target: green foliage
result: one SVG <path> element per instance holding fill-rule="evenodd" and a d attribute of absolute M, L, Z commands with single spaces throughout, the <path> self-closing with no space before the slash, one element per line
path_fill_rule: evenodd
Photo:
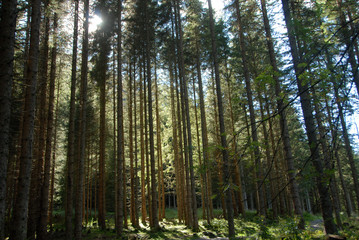
<path fill-rule="evenodd" d="M 324 239 L 325 235 L 322 219 L 320 216 L 307 213 L 303 213 L 306 224 L 306 228 L 302 230 L 298 228 L 299 218 L 294 218 L 290 217 L 280 218 L 275 221 L 270 221 L 262 216 L 258 216 L 255 211 L 247 211 L 245 219 L 239 218 L 234 220 L 236 236 L 237 238 L 256 239 L 280 239 L 295 240 Z M 200 232 L 194 232 L 183 224 L 177 221 L 177 209 L 166 209 L 166 218 L 160 224 L 161 229 L 155 232 L 150 229 L 148 225 L 140 225 L 139 229 L 134 229 L 130 223 L 129 228 L 125 230 L 122 239 L 185 239 L 222 238 L 227 236 L 228 228 L 228 222 L 224 219 L 219 217 L 223 212 L 219 209 L 214 209 L 215 215 L 218 217 L 213 219 L 210 225 L 204 220 L 199 220 Z M 107 213 L 107 230 L 103 231 L 98 228 L 98 224 L 96 219 L 90 218 L 88 223 L 83 230 L 84 239 L 119 239 L 115 233 L 114 220 L 114 213 Z M 348 239 L 357 239 L 359 232 L 359 220 L 354 217 L 347 219 L 343 219 L 344 224 L 344 228 L 337 233 L 341 236 L 345 236 Z M 53 239 L 62 239 L 64 226 L 64 211 L 54 211 L 54 230 Z M 203 211 L 198 209 L 199 214 Z"/>

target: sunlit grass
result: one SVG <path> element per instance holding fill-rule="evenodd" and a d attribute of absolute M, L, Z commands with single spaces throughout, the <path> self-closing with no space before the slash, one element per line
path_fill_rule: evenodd
<path fill-rule="evenodd" d="M 212 220 L 210 225 L 201 216 L 202 210 L 198 208 L 199 224 L 199 232 L 195 232 L 191 229 L 187 227 L 177 219 L 177 209 L 166 209 L 166 218 L 160 222 L 160 231 L 151 231 L 148 221 L 145 225 L 140 222 L 140 228 L 133 228 L 128 218 L 128 229 L 124 229 L 122 238 L 118 237 L 115 232 L 114 213 L 108 213 L 106 223 L 107 228 L 104 232 L 98 228 L 97 219 L 89 218 L 88 224 L 84 226 L 83 235 L 83 239 L 194 239 L 227 238 L 228 226 L 227 220 L 223 219 L 221 209 L 215 210 L 215 214 L 216 218 Z M 322 220 L 320 216 L 306 213 L 304 215 L 306 226 L 305 230 L 297 229 L 299 219 L 290 217 L 282 217 L 272 220 L 256 215 L 254 211 L 248 211 L 245 218 L 235 218 L 235 227 L 236 237 L 240 239 L 325 239 L 325 234 Z M 347 239 L 356 239 L 359 234 L 359 218 L 355 217 L 350 218 L 350 219 L 343 217 L 343 221 L 345 225 L 344 229 L 339 231 L 339 235 L 347 237 Z M 56 212 L 59 221 L 55 222 L 54 230 L 64 229 L 64 222 L 63 212 Z M 54 239 L 63 239 L 64 234 L 54 234 Z M 316 223 L 314 227 L 312 223 Z"/>

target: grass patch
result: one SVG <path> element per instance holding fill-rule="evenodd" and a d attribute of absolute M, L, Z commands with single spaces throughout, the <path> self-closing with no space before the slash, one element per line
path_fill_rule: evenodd
<path fill-rule="evenodd" d="M 228 224 L 226 220 L 222 218 L 222 210 L 215 210 L 216 218 L 212 220 L 210 226 L 205 220 L 201 219 L 202 209 L 198 209 L 199 223 L 200 232 L 194 232 L 178 221 L 177 209 L 166 209 L 166 218 L 160 222 L 161 230 L 153 232 L 149 227 L 149 222 L 145 225 L 140 224 L 140 228 L 136 229 L 128 222 L 129 228 L 124 230 L 122 237 L 117 236 L 115 232 L 114 213 L 109 213 L 106 220 L 107 230 L 103 231 L 99 229 L 96 219 L 90 219 L 88 225 L 83 227 L 83 239 L 93 240 L 98 239 L 192 239 L 199 239 L 222 238 L 228 237 Z M 245 218 L 242 217 L 235 219 L 235 230 L 237 239 L 325 239 L 325 235 L 322 221 L 320 216 L 307 213 L 303 214 L 307 226 L 304 230 L 298 229 L 299 218 L 283 217 L 273 220 L 256 215 L 254 211 L 248 211 Z M 344 228 L 339 231 L 339 235 L 347 237 L 347 239 L 356 239 L 359 234 L 359 217 L 352 217 L 351 219 L 343 218 Z M 55 222 L 53 239 L 64 239 L 64 218 L 61 212 L 57 212 L 59 221 Z M 318 223 L 314 228 L 312 223 Z"/>

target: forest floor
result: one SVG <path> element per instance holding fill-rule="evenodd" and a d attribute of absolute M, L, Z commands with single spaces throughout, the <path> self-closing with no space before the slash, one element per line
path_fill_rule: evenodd
<path fill-rule="evenodd" d="M 120 239 L 115 233 L 113 221 L 113 217 L 110 213 L 107 222 L 108 229 L 104 231 L 99 229 L 96 221 L 89 221 L 86 227 L 83 228 L 83 239 L 88 240 L 101 240 L 124 239 L 136 240 L 139 239 L 194 239 L 202 240 L 215 239 L 228 239 L 227 235 L 228 229 L 227 221 L 222 218 L 214 218 L 209 226 L 205 220 L 199 220 L 200 232 L 194 232 L 181 223 L 175 218 L 176 214 L 175 210 L 171 209 L 166 211 L 166 219 L 160 222 L 161 231 L 152 232 L 148 226 L 140 224 L 140 228 L 134 229 L 129 222 L 128 228 L 124 230 L 123 236 Z M 274 220 L 268 220 L 256 215 L 254 212 L 248 212 L 245 218 L 239 218 L 235 219 L 235 225 L 236 239 L 327 239 L 324 230 L 322 217 L 305 213 L 305 218 L 306 226 L 304 230 L 298 229 L 298 219 L 287 217 Z M 351 219 L 343 218 L 343 229 L 339 231 L 338 235 L 351 239 L 359 239 L 359 217 L 352 217 Z M 54 226 L 54 230 L 52 234 L 52 239 L 56 240 L 65 239 L 64 225 L 62 217 L 57 216 L 59 221 Z"/>

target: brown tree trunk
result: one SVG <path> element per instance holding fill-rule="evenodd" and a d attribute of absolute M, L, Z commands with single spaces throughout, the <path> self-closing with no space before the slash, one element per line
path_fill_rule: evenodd
<path fill-rule="evenodd" d="M 156 62 L 155 64 L 155 94 L 156 114 L 156 123 L 157 143 L 157 158 L 158 174 L 158 178 L 159 206 L 159 218 L 160 222 L 164 217 L 165 219 L 165 200 L 164 189 L 163 168 L 162 150 L 161 143 L 162 145 L 161 138 L 161 128 L 160 124 L 159 105 L 159 100 L 157 79 Z"/>
<path fill-rule="evenodd" d="M 58 20 L 56 12 L 54 15 L 53 30 L 54 31 L 53 38 L 53 43 L 54 45 L 51 50 L 51 63 L 49 89 L 49 97 L 47 119 L 46 147 L 45 152 L 44 177 L 41 188 L 40 205 L 40 212 L 39 223 L 37 231 L 38 235 L 38 239 L 47 239 L 47 228 L 49 196 L 50 175 L 51 163 L 51 157 L 53 134 L 54 107 L 55 93 L 56 67 L 57 47 L 57 22 Z"/>
<path fill-rule="evenodd" d="M 123 211 L 124 201 L 125 197 L 123 189 L 123 165 L 124 161 L 123 154 L 124 149 L 123 148 L 123 97 L 122 93 L 123 89 L 122 80 L 122 1 L 118 1 L 118 11 L 117 16 L 118 20 L 117 39 L 117 74 L 117 82 L 118 80 L 117 89 L 117 150 L 117 180 L 116 178 L 118 188 L 117 195 L 117 218 L 116 232 L 119 237 L 123 233 L 123 223 L 124 222 Z"/>
<path fill-rule="evenodd" d="M 50 19 L 48 11 L 48 7 L 49 1 L 44 1 L 45 6 L 44 27 L 44 31 L 41 38 L 38 73 L 39 89 L 39 94 L 37 97 L 37 105 L 35 121 L 35 131 L 34 135 L 36 139 L 34 143 L 35 147 L 33 165 L 31 177 L 28 222 L 27 237 L 30 239 L 35 239 L 35 233 L 38 227 L 38 221 L 41 214 L 40 209 L 41 208 L 40 203 L 41 187 L 43 179 L 43 170 L 46 144 L 47 114 L 46 110 L 47 108 L 47 97 L 48 75 L 48 61 L 50 26 Z"/>
<path fill-rule="evenodd" d="M 299 75 L 305 70 L 299 67 L 300 60 L 296 43 L 295 37 L 295 33 L 291 16 L 289 5 L 289 0 L 282 0 L 282 3 L 285 20 L 288 31 L 288 35 L 291 52 L 293 60 L 294 68 L 298 87 L 298 91 L 300 94 L 300 100 L 303 113 L 308 141 L 312 157 L 312 161 L 317 174 L 317 185 L 320 197 L 322 212 L 322 217 L 323 215 L 325 229 L 328 234 L 335 233 L 337 230 L 333 220 L 332 211 L 333 211 L 328 186 L 323 179 L 324 177 L 324 170 L 323 165 L 320 154 L 317 148 L 318 144 L 315 127 L 311 102 L 309 93 L 306 89 L 308 84 L 303 84 L 302 80 Z"/>
<path fill-rule="evenodd" d="M 145 186 L 146 184 L 145 179 L 146 181 L 145 174 L 145 153 L 144 132 L 144 107 L 143 86 L 142 81 L 143 83 L 142 74 L 142 65 L 140 62 L 140 138 L 141 158 L 141 209 L 142 217 L 141 221 L 143 225 L 146 225 L 147 212 L 146 205 L 146 191 Z"/>
<path fill-rule="evenodd" d="M 26 239 L 27 229 L 29 192 L 31 179 L 32 155 L 33 143 L 34 123 L 36 100 L 37 76 L 38 64 L 39 36 L 39 32 L 41 17 L 41 0 L 34 0 L 31 4 L 32 10 L 31 33 L 29 55 L 27 62 L 26 85 L 24 111 L 24 116 L 22 126 L 21 153 L 20 156 L 20 166 L 16 200 L 14 204 L 13 213 L 11 239 L 18 240 Z"/>
<path fill-rule="evenodd" d="M 78 18 L 79 0 L 75 0 L 74 26 L 73 39 L 72 59 L 71 82 L 70 104 L 68 132 L 67 147 L 67 159 L 66 166 L 67 164 L 66 175 L 66 182 L 65 216 L 65 220 L 66 238 L 71 239 L 73 235 L 73 225 L 72 221 L 73 217 L 73 188 L 74 182 L 73 173 L 73 169 L 75 154 L 75 107 L 76 85 L 77 56 L 78 29 Z"/>
<path fill-rule="evenodd" d="M 134 164 L 133 143 L 133 127 L 132 106 L 132 64 L 130 60 L 129 61 L 129 69 L 128 76 L 129 74 L 128 85 L 128 109 L 129 129 L 129 147 L 130 167 L 130 188 L 131 192 L 130 201 L 130 218 L 132 225 L 135 225 L 136 220 L 135 217 L 135 195 L 134 186 L 135 182 L 134 175 Z"/>
<path fill-rule="evenodd" d="M 51 174 L 51 178 L 50 193 L 50 197 L 48 215 L 48 220 L 50 228 L 50 232 L 53 232 L 53 213 L 54 199 L 55 187 L 54 189 L 55 181 L 55 167 L 56 162 L 57 138 L 58 120 L 59 104 L 60 81 L 58 80 L 57 88 L 55 113 L 54 134 L 52 148 L 52 153 Z"/>
<path fill-rule="evenodd" d="M 275 81 L 275 91 L 277 98 L 277 109 L 279 113 L 280 117 L 280 123 L 282 142 L 283 143 L 285 156 L 288 168 L 288 172 L 290 184 L 291 194 L 293 201 L 295 210 L 295 214 L 299 215 L 301 219 L 300 224 L 300 228 L 304 228 L 304 222 L 301 204 L 300 205 L 298 187 L 297 183 L 295 179 L 295 172 L 292 153 L 291 145 L 289 137 L 289 133 L 287 123 L 286 115 L 284 107 L 283 100 L 281 96 L 282 92 L 279 79 L 277 74 L 279 71 L 277 66 L 277 62 L 275 56 L 274 46 L 272 38 L 270 26 L 267 14 L 266 4 L 266 0 L 261 0 L 263 19 L 266 35 L 268 52 L 270 59 L 271 64 L 274 72 L 273 77 Z"/>
<path fill-rule="evenodd" d="M 210 207 L 212 202 L 209 189 L 210 188 L 211 180 L 209 176 L 209 172 L 210 170 L 208 165 L 209 157 L 208 140 L 207 123 L 205 111 L 204 97 L 202 79 L 201 69 L 200 62 L 199 43 L 200 42 L 196 41 L 196 67 L 198 80 L 199 96 L 201 125 L 202 145 L 203 157 L 204 185 L 205 191 L 204 202 L 207 215 L 206 217 L 208 225 L 211 221 Z"/>
<path fill-rule="evenodd" d="M 220 79 L 218 62 L 217 57 L 217 50 L 215 33 L 214 26 L 213 12 L 212 7 L 211 0 L 208 0 L 209 13 L 210 17 L 210 26 L 212 49 L 212 55 L 215 72 L 215 78 L 217 98 L 218 109 L 221 141 L 221 149 L 223 161 L 223 166 L 224 184 L 231 186 L 231 174 L 229 158 L 228 153 L 225 127 L 224 120 L 224 110 L 222 100 L 222 93 Z M 229 187 L 225 186 L 224 191 L 226 193 L 227 215 L 229 235 L 229 239 L 235 236 L 234 221 L 232 205 L 232 201 L 231 192 Z"/>
<path fill-rule="evenodd" d="M 179 74 L 181 93 L 181 97 L 184 101 L 184 109 L 182 109 L 183 113 L 184 124 L 183 127 L 187 129 L 183 133 L 187 131 L 188 161 L 188 167 L 186 170 L 187 173 L 189 167 L 189 178 L 187 182 L 190 191 L 188 192 L 189 208 L 189 215 L 192 217 L 189 219 L 193 220 L 188 224 L 193 228 L 194 232 L 199 230 L 198 222 L 197 209 L 197 204 L 195 188 L 194 173 L 192 142 L 191 125 L 190 121 L 189 106 L 188 96 L 187 83 L 185 75 L 183 49 L 183 34 L 182 30 L 180 14 L 179 1 L 176 1 L 176 7 L 177 11 L 175 11 L 177 19 L 178 25 L 178 29 L 177 33 L 179 37 L 178 47 L 179 55 Z"/>
<path fill-rule="evenodd" d="M 0 129 L 1 127 L 0 136 L 0 239 L 5 239 L 5 228 L 4 230 L 6 207 L 6 178 L 9 156 L 9 136 L 11 105 L 11 96 L 13 81 L 13 68 L 14 52 L 15 32 L 17 12 L 16 10 L 17 4 L 17 0 L 3 0 L 0 12 L 1 17 L 0 26 L 0 67 L 1 71 L 0 78 Z"/>
<path fill-rule="evenodd" d="M 348 54 L 348 60 L 351 66 L 351 70 L 353 75 L 353 81 L 355 84 L 357 89 L 358 95 L 359 93 L 359 78 L 358 65 L 357 61 L 355 57 L 353 43 L 351 38 L 352 38 L 348 25 L 346 21 L 346 17 L 342 8 L 343 3 L 342 0 L 337 0 L 338 9 L 339 13 L 339 21 L 342 28 L 342 30 L 343 40 L 346 46 Z M 354 187 L 358 188 L 359 187 L 356 182 Z M 359 196 L 357 191 L 356 189 L 357 198 L 359 198 Z"/>
<path fill-rule="evenodd" d="M 341 161 L 338 152 L 338 144 L 333 145 L 334 151 L 334 157 L 337 164 L 338 173 L 342 188 L 343 189 L 344 197 L 346 205 L 346 210 L 349 218 L 352 214 L 353 210 L 352 203 L 350 197 L 344 178 L 342 170 Z M 334 142 L 336 142 L 338 135 L 336 127 L 333 125 L 334 123 L 332 119 L 332 116 L 327 97 L 325 100 L 326 102 L 326 108 L 328 119 L 329 124 L 333 141 Z"/>
<path fill-rule="evenodd" d="M 241 49 L 243 70 L 245 81 L 245 85 L 248 102 L 249 109 L 249 113 L 251 129 L 252 142 L 255 146 L 254 147 L 254 152 L 256 171 L 257 179 L 257 183 L 259 195 L 259 207 L 258 207 L 260 215 L 265 215 L 265 206 L 264 197 L 265 199 L 264 188 L 262 184 L 261 185 L 262 179 L 262 170 L 258 140 L 257 129 L 253 101 L 253 97 L 249 72 L 248 64 L 246 55 L 247 55 L 245 44 L 244 34 L 242 28 L 241 18 L 241 14 L 238 0 L 235 1 L 237 17 L 237 21 L 239 29 L 239 38 Z"/>
<path fill-rule="evenodd" d="M 85 0 L 84 5 L 84 20 L 85 18 L 83 29 L 84 29 L 83 40 L 82 54 L 81 73 L 81 88 L 80 99 L 81 107 L 80 118 L 79 151 L 79 156 L 77 168 L 77 191 L 75 199 L 75 218 L 74 235 L 76 240 L 82 239 L 82 234 L 83 208 L 83 198 L 84 166 L 85 156 L 86 136 L 86 132 L 87 94 L 87 83 L 88 61 L 88 39 L 89 17 L 89 0 Z"/>
<path fill-rule="evenodd" d="M 153 121 L 152 97 L 152 86 L 151 71 L 150 46 L 151 44 L 150 39 L 149 18 L 149 12 L 148 7 L 146 2 L 145 11 L 145 22 L 147 23 L 146 34 L 146 55 L 147 87 L 148 95 L 147 93 L 148 109 L 149 134 L 150 152 L 151 178 L 151 207 L 152 213 L 151 220 L 151 229 L 155 230 L 159 230 L 158 211 L 158 196 L 156 184 L 156 174 L 154 146 Z"/>

